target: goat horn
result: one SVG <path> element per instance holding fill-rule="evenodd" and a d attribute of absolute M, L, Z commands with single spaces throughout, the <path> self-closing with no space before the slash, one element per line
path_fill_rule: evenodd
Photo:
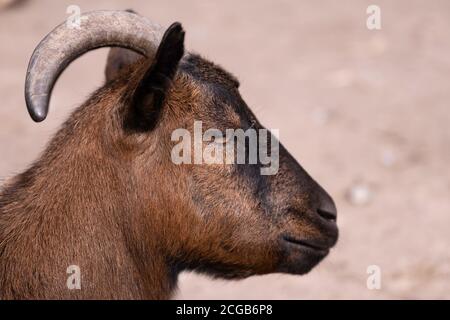
<path fill-rule="evenodd" d="M 149 58 L 154 56 L 162 36 L 161 27 L 151 22 L 147 19 L 134 13 L 125 11 L 93 11 L 80 16 L 80 25 L 74 27 L 65 22 L 59 25 L 44 38 L 35 49 L 30 59 L 25 82 L 25 98 L 29 114 L 35 122 L 42 122 L 47 116 L 50 98 L 53 87 L 59 76 L 71 62 L 83 54 L 91 50 L 102 47 L 112 46 L 130 49 Z"/>

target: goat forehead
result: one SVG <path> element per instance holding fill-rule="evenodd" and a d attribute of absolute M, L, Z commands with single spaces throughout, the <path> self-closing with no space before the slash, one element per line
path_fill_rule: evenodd
<path fill-rule="evenodd" d="M 231 74 L 219 66 L 203 58 L 199 55 L 190 53 L 186 55 L 180 63 L 179 70 L 191 79 L 198 85 L 206 90 L 208 96 L 214 102 L 213 106 L 209 105 L 211 111 L 216 112 L 218 117 L 228 115 L 237 123 L 237 118 L 241 118 L 243 122 L 255 121 L 255 117 L 240 95 L 238 90 L 239 84 L 238 80 Z"/>
<path fill-rule="evenodd" d="M 238 87 L 239 83 L 237 79 L 231 74 L 219 66 L 207 60 L 196 54 L 187 54 L 183 59 L 180 64 L 179 69 L 188 74 L 196 80 L 201 82 L 221 85 L 228 88 L 233 89 Z"/>

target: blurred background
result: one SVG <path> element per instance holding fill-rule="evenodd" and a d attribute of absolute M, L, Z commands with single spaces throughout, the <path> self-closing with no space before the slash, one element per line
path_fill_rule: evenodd
<path fill-rule="evenodd" d="M 107 48 L 92 52 L 77 60 L 64 72 L 53 92 L 50 115 L 46 122 L 39 124 L 32 122 L 27 113 L 23 96 L 24 80 L 29 57 L 37 44 L 49 31 L 69 16 L 66 12 L 68 5 L 78 5 L 83 12 L 98 9 L 132 9 L 167 27 L 173 20 L 182 22 L 187 32 L 186 41 L 188 49 L 199 53 L 228 69 L 240 79 L 242 96 L 266 127 L 279 129 L 281 141 L 306 170 L 334 197 L 338 207 L 339 243 L 327 259 L 306 276 L 270 275 L 232 282 L 211 279 L 197 274 L 182 274 L 176 299 L 326 299 L 330 298 L 351 299 L 450 298 L 450 1 L 384 1 L 376 0 L 332 1 L 269 1 L 265 0 L 191 1 L 108 1 L 0 0 L 0 179 L 5 179 L 20 172 L 37 157 L 58 127 L 77 106 L 96 88 L 102 85 Z M 373 3 L 381 8 L 381 30 L 368 30 L 366 8 Z M 381 288 L 373 291 L 367 288 L 368 266 L 379 266 L 381 273 Z"/>

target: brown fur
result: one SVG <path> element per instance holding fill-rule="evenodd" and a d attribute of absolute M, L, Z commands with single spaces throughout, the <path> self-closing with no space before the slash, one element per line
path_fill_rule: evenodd
<path fill-rule="evenodd" d="M 273 272 L 306 273 L 324 257 L 289 248 L 280 243 L 280 234 L 294 234 L 332 246 L 336 241 L 337 229 L 318 216 L 316 211 L 324 199 L 332 200 L 281 146 L 280 153 L 280 172 L 274 176 L 259 176 L 259 165 L 173 165 L 169 153 L 175 143 L 170 140 L 171 132 L 177 128 L 192 129 L 194 120 L 202 120 L 205 126 L 216 128 L 247 128 L 251 125 L 262 128 L 239 95 L 235 78 L 216 66 L 195 55 L 185 55 L 168 90 L 157 125 L 150 130 L 132 130 L 128 124 L 129 100 L 127 95 L 135 89 L 149 64 L 144 60 L 139 60 L 117 76 L 94 93 L 90 99 L 74 112 L 53 139 L 37 162 L 7 185 L 0 193 L 0 299 L 166 299 L 171 297 L 180 271 L 193 270 L 224 278 L 240 278 Z M 68 265 L 80 265 L 82 278 L 82 290 L 67 290 Z"/>

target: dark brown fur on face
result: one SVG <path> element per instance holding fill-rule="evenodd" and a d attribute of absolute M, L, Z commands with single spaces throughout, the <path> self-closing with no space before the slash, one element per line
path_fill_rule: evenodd
<path fill-rule="evenodd" d="M 184 34 L 181 28 L 167 32 L 154 62 L 136 56 L 131 58 L 121 48 L 108 63 L 107 83 L 73 114 L 56 135 L 39 160 L 29 169 L 6 184 L 0 194 L 0 299 L 169 299 L 175 288 L 178 274 L 184 270 L 193 270 L 214 276 L 233 279 L 274 272 L 304 274 L 322 260 L 338 237 L 334 218 L 325 215 L 335 210 L 331 198 L 300 166 L 284 148 L 280 145 L 280 170 L 275 176 L 260 176 L 259 165 L 176 165 L 171 162 L 171 133 L 178 128 L 192 129 L 194 120 L 201 120 L 206 128 L 263 128 L 240 96 L 236 79 L 221 68 L 193 54 L 186 54 L 181 60 Z M 66 269 L 71 265 L 79 265 L 82 277 L 81 290 L 68 290 Z"/>

